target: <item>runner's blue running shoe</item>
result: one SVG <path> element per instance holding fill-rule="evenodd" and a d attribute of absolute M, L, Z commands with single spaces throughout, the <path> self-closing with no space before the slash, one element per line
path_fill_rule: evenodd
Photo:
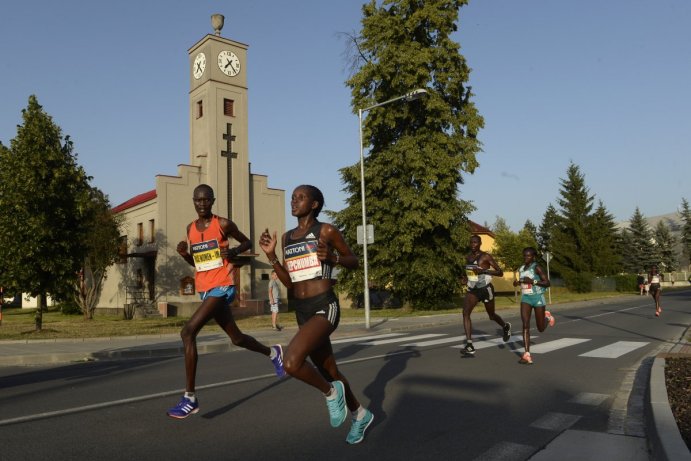
<path fill-rule="evenodd" d="M 336 380 L 331 383 L 336 392 L 335 397 L 326 399 L 327 406 L 329 411 L 330 419 L 330 423 L 332 427 L 338 427 L 346 420 L 346 406 L 344 386 L 341 381 Z"/>
<path fill-rule="evenodd" d="M 356 444 L 361 442 L 364 438 L 365 432 L 372 422 L 374 418 L 372 413 L 369 410 L 365 410 L 365 416 L 361 420 L 353 419 L 352 424 L 350 430 L 346 439 L 347 443 L 352 444 Z"/>
<path fill-rule="evenodd" d="M 199 402 L 197 398 L 193 403 L 188 397 L 183 396 L 180 402 L 172 409 L 168 410 L 167 415 L 173 418 L 179 419 L 183 419 L 189 416 L 189 415 L 197 413 L 199 410 Z"/>
<path fill-rule="evenodd" d="M 276 357 L 270 360 L 274 366 L 276 374 L 278 378 L 282 378 L 286 376 L 286 373 L 283 367 L 283 351 L 281 345 L 275 345 L 270 347 L 276 351 Z"/>

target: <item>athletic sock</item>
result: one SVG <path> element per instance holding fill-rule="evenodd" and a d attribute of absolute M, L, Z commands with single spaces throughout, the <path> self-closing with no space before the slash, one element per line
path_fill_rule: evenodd
<path fill-rule="evenodd" d="M 193 402 L 197 401 L 196 400 L 196 396 L 194 392 L 185 392 L 184 397 L 188 399 Z"/>
<path fill-rule="evenodd" d="M 270 352 L 269 357 L 272 361 L 277 355 L 277 353 L 274 347 L 270 347 Z"/>
<path fill-rule="evenodd" d="M 332 399 L 336 398 L 337 394 L 336 390 L 332 385 L 331 388 L 329 392 L 325 394 L 326 398 L 331 400 Z"/>
<path fill-rule="evenodd" d="M 356 420 L 362 420 L 366 414 L 366 410 L 360 405 L 355 411 L 351 412 L 352 418 Z"/>

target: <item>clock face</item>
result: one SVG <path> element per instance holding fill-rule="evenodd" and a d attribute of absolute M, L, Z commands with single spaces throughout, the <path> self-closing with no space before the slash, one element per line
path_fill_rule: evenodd
<path fill-rule="evenodd" d="M 193 68 L 193 75 L 195 79 L 200 79 L 205 71 L 206 62 L 206 58 L 204 53 L 198 53 L 194 59 Z"/>
<path fill-rule="evenodd" d="M 218 58 L 218 65 L 221 71 L 225 74 L 229 76 L 236 76 L 240 71 L 240 60 L 234 53 L 230 51 L 224 50 L 219 53 Z"/>

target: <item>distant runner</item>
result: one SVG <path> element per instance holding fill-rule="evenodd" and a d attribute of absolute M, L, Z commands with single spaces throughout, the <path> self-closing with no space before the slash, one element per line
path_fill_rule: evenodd
<path fill-rule="evenodd" d="M 653 265 L 650 270 L 648 275 L 649 291 L 655 302 L 655 316 L 659 317 L 662 311 L 660 303 L 660 299 L 662 290 L 660 285 L 661 281 L 661 277 L 658 271 L 657 265 Z"/>
<path fill-rule="evenodd" d="M 549 311 L 546 310 L 546 303 L 544 295 L 545 288 L 550 287 L 550 282 L 541 266 L 538 265 L 535 260 L 537 253 L 534 247 L 528 247 L 523 250 L 524 265 L 519 268 L 519 279 L 513 282 L 514 286 L 521 285 L 521 303 L 520 308 L 521 312 L 523 340 L 525 347 L 525 351 L 519 362 L 522 364 L 533 364 L 530 352 L 530 321 L 533 309 L 535 311 L 535 318 L 538 331 L 542 332 L 546 329 L 547 325 L 554 326 L 555 320 Z"/>
<path fill-rule="evenodd" d="M 468 291 L 464 299 L 463 314 L 463 320 L 466 337 L 466 347 L 460 351 L 463 356 L 473 356 L 475 352 L 472 339 L 472 324 L 470 316 L 474 308 L 479 301 L 483 302 L 488 316 L 503 328 L 503 341 L 507 342 L 511 335 L 511 324 L 503 320 L 495 311 L 494 287 L 491 283 L 492 276 L 503 277 L 503 272 L 491 255 L 480 250 L 481 238 L 474 234 L 470 239 L 470 247 L 471 251 L 466 257 L 465 273 L 460 277 L 460 282 L 467 285 Z"/>

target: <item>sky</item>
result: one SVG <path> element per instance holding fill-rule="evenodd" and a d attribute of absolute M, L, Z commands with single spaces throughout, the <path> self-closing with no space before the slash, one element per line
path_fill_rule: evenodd
<path fill-rule="evenodd" d="M 108 2 L 88 0 L 2 2 L 0 22 L 0 142 L 9 145 L 31 93 L 73 141 L 79 162 L 114 206 L 154 187 L 156 174 L 176 175 L 178 164 L 189 163 L 188 49 L 211 30 L 210 15 L 217 12 L 226 16 L 222 36 L 248 44 L 249 154 L 253 173 L 268 175 L 269 187 L 285 189 L 287 201 L 295 185 L 312 183 L 324 190 L 326 209 L 341 210 L 345 197 L 338 169 L 359 162 L 358 120 L 345 82 L 349 76 L 344 34 L 359 32 L 363 0 L 137 1 Z M 637 206 L 646 218 L 677 211 L 683 197 L 691 201 L 691 4 L 688 0 L 586 0 L 581 2 L 545 0 L 471 0 L 459 13 L 459 31 L 453 35 L 472 70 L 470 78 L 474 102 L 486 122 L 478 137 L 484 145 L 477 168 L 460 187 L 460 196 L 477 207 L 469 217 L 480 224 L 493 224 L 499 215 L 516 231 L 529 219 L 538 226 L 549 203 L 557 204 L 561 182 L 571 161 L 580 167 L 590 191 L 618 221 L 628 220 Z M 286 224 L 294 222 L 286 205 Z"/>

